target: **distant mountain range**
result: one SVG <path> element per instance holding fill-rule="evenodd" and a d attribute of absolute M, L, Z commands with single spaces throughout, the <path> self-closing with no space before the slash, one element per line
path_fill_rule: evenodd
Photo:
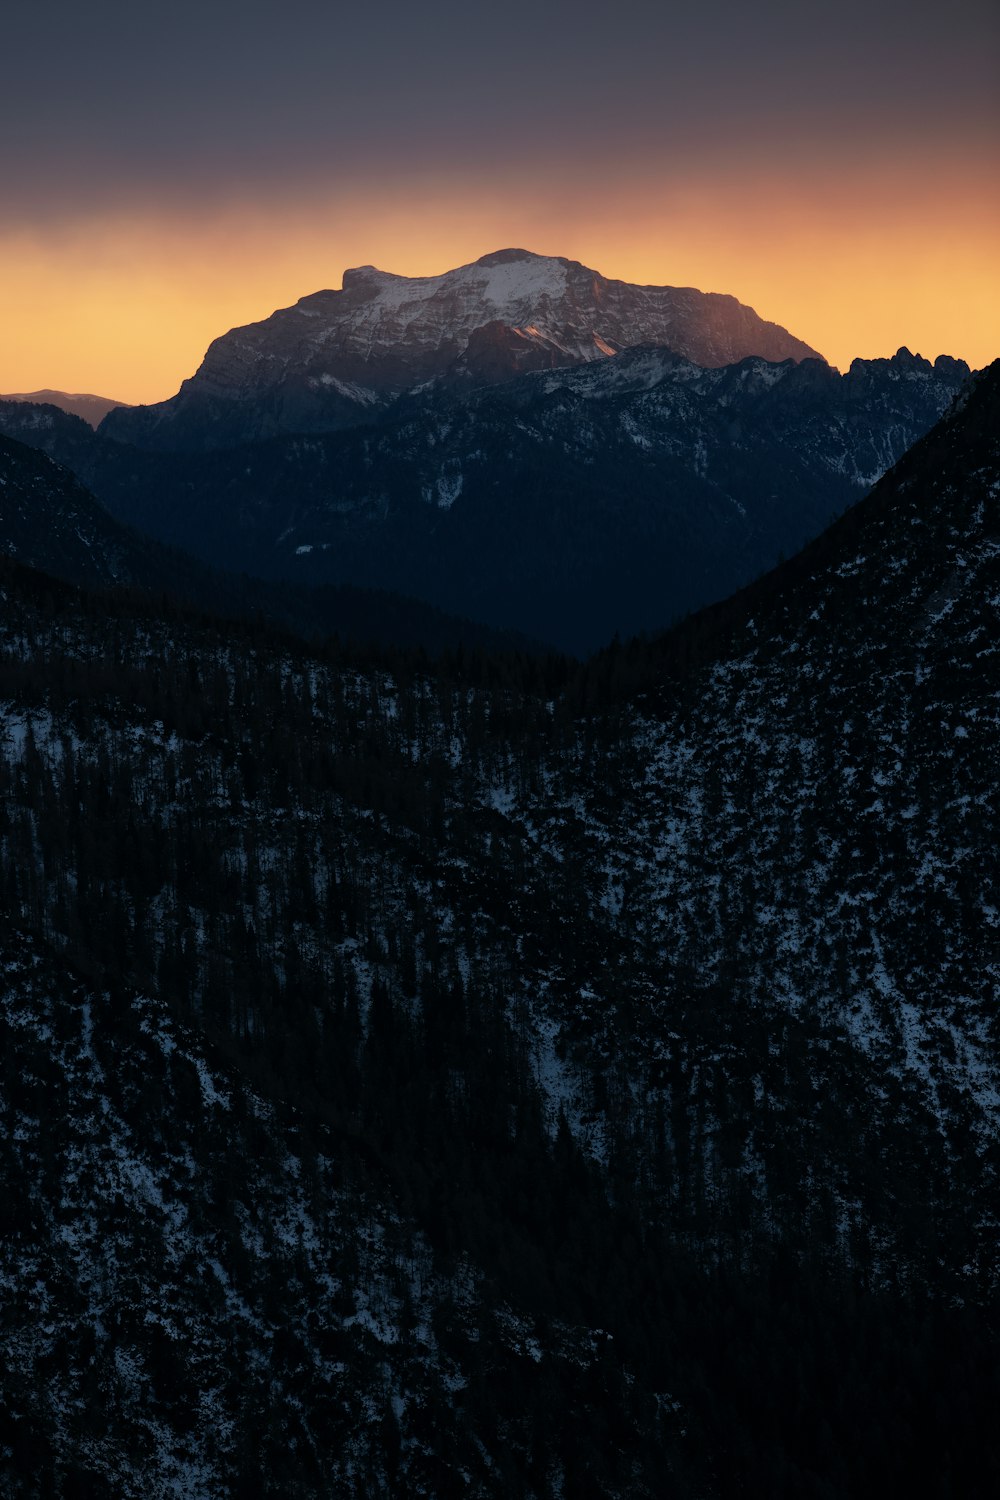
<path fill-rule="evenodd" d="M 90 394 L 70 393 L 49 389 L 44 389 L 33 392 L 0 395 L 0 401 L 10 401 L 53 405 L 86 421 L 91 427 L 96 428 L 108 413 L 117 408 L 125 408 L 127 404 L 108 398 Z"/>
<path fill-rule="evenodd" d="M 167 402 L 115 412 L 105 420 L 103 435 L 141 447 L 197 451 L 227 447 L 284 433 L 324 432 L 378 420 L 398 396 L 432 380 L 467 387 L 502 381 L 529 371 L 601 361 L 639 343 L 664 344 L 695 363 L 713 368 L 757 354 L 771 361 L 817 357 L 815 350 L 732 297 L 685 288 L 640 286 L 609 279 L 575 261 L 508 248 L 436 277 L 410 278 L 363 267 L 344 272 L 342 290 L 319 291 L 257 323 L 232 330 L 212 343 L 198 372 Z"/>
<path fill-rule="evenodd" d="M 96 435 L 76 419 L 51 409 L 0 403 L 0 430 L 41 448 L 72 468 L 116 516 L 164 542 L 191 552 L 219 568 L 303 585 L 350 584 L 416 596 L 441 609 L 584 653 L 621 634 L 662 628 L 680 615 L 728 594 L 800 547 L 867 490 L 944 411 L 970 373 L 964 362 L 941 357 L 934 365 L 902 349 L 892 360 L 856 361 L 845 376 L 818 360 L 769 362 L 755 355 L 734 365 L 706 368 L 659 346 L 638 346 L 616 356 L 482 386 L 437 381 L 398 399 L 377 424 L 334 433 L 281 437 L 234 449 L 197 453 L 150 452 L 108 440 L 109 418 Z"/>
<path fill-rule="evenodd" d="M 866 491 L 942 414 L 970 374 L 966 363 L 942 355 L 934 365 L 902 348 L 892 359 L 858 361 L 842 376 L 804 343 L 728 296 L 612 281 L 574 261 L 507 249 L 436 277 L 406 278 L 364 267 L 345 273 L 343 290 L 322 292 L 213 342 L 197 374 L 169 402 L 108 412 L 97 431 L 54 407 L 0 400 L 0 431 L 44 450 L 70 468 L 116 518 L 219 569 L 306 588 L 337 586 L 391 591 L 457 616 L 585 655 L 619 634 L 660 630 L 684 613 L 724 597 L 806 543 Z"/>

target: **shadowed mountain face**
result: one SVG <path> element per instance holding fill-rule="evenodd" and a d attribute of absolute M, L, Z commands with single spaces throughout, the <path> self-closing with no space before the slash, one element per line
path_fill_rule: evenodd
<path fill-rule="evenodd" d="M 965 363 L 942 357 L 933 365 L 903 349 L 890 360 L 856 361 L 846 376 L 815 360 L 773 364 L 757 357 L 710 370 L 659 347 L 636 347 L 619 355 L 475 389 L 440 381 L 397 402 L 391 421 L 342 433 L 277 439 L 240 449 L 201 454 L 151 454 L 110 442 L 52 411 L 0 405 L 0 426 L 69 463 L 118 517 L 221 567 L 301 584 L 351 584 L 406 593 L 448 610 L 585 654 L 619 634 L 660 629 L 685 612 L 723 597 L 804 544 L 861 495 L 938 419 L 969 373 Z"/>
<path fill-rule="evenodd" d="M 507 249 L 437 277 L 407 278 L 365 267 L 344 272 L 343 290 L 317 292 L 261 322 L 226 333 L 211 345 L 199 370 L 170 401 L 111 414 L 103 428 L 105 436 L 142 447 L 194 451 L 227 447 L 287 432 L 325 432 L 378 420 L 395 397 L 429 380 L 441 379 L 464 386 L 502 381 L 527 371 L 603 360 L 636 343 L 663 344 L 701 366 L 726 365 L 752 354 L 775 361 L 816 357 L 816 351 L 729 296 L 681 288 L 636 286 L 606 278 L 576 262 Z"/>
<path fill-rule="evenodd" d="M 308 639 L 323 640 L 335 634 L 358 641 L 425 648 L 431 655 L 460 647 L 541 653 L 543 646 L 514 632 L 497 631 L 474 621 L 456 618 L 423 603 L 396 594 L 350 586 L 297 587 L 224 572 L 182 550 L 165 545 L 119 521 L 70 472 L 37 448 L 0 436 L 0 553 L 56 578 L 92 588 L 138 589 L 232 618 L 255 619 L 262 616 Z M 89 453 L 96 439 L 82 420 L 48 407 L 14 407 L 24 420 L 23 432 L 37 440 L 44 435 L 76 457 Z"/>
<path fill-rule="evenodd" d="M 67 589 L 57 609 L 36 577 L 0 559 L 0 1109 L 0 1284 L 10 1289 L 0 1355 L 0 1489 L 23 1500 L 104 1496 L 469 1496 L 473 1500 L 661 1500 L 856 1500 L 884 1477 L 886 1493 L 987 1496 L 1000 1485 L 997 1360 L 1000 920 L 996 751 L 1000 729 L 1000 364 L 977 380 L 869 495 L 792 562 L 658 641 L 609 651 L 554 688 L 529 664 L 455 676 L 364 665 L 212 624 L 106 612 Z"/>

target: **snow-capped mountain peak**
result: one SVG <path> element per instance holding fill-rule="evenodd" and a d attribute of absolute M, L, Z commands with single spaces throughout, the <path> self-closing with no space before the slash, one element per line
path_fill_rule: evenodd
<path fill-rule="evenodd" d="M 719 367 L 755 354 L 772 361 L 817 357 L 816 351 L 730 296 L 667 286 L 640 286 L 608 278 L 576 261 L 505 248 L 438 275 L 413 278 L 365 265 L 345 271 L 340 290 L 320 290 L 258 323 L 234 330 L 213 341 L 199 370 L 170 402 L 111 417 L 105 435 L 144 445 L 163 447 L 218 447 L 287 431 L 326 431 L 371 421 L 398 396 L 432 379 L 491 385 L 530 371 L 601 361 L 637 344 L 666 346 L 700 366 Z"/>

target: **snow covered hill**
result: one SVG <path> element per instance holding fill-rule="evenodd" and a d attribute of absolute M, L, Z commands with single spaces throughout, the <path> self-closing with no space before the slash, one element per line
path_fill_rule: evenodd
<path fill-rule="evenodd" d="M 950 1207 L 925 1225 L 923 1276 L 944 1276 L 944 1240 L 967 1246 L 949 1274 L 980 1288 L 1000 1274 L 996 1236 L 1000 1203 L 994 1153 L 1000 1122 L 1000 942 L 997 745 L 1000 726 L 1000 367 L 996 365 L 864 501 L 786 566 L 648 650 L 606 653 L 589 671 L 646 683 L 647 693 L 621 711 L 618 741 L 602 759 L 571 753 L 547 782 L 544 796 L 518 803 L 525 832 L 564 869 L 587 909 L 645 956 L 643 993 L 622 997 L 613 970 L 599 976 L 559 948 L 545 962 L 563 967 L 558 1003 L 543 1006 L 554 1052 L 581 1067 L 576 1118 L 600 1122 L 589 1080 L 602 1063 L 621 1090 L 634 1090 L 664 1121 L 694 1082 L 722 1103 L 716 1127 L 694 1145 L 668 1125 L 664 1188 L 674 1213 L 687 1151 L 705 1152 L 730 1180 L 719 1201 L 752 1183 L 772 1203 L 805 1139 L 833 1231 L 859 1246 L 877 1194 L 884 1194 L 885 1219 L 867 1251 L 878 1261 L 898 1207 L 925 1194 L 932 1135 L 944 1145 Z M 877 1136 L 885 1175 L 861 1183 L 861 1156 Z M 809 1054 L 810 1083 L 793 1105 L 786 1085 Z M 852 1170 L 833 1166 L 849 1139 L 861 1150 Z"/>

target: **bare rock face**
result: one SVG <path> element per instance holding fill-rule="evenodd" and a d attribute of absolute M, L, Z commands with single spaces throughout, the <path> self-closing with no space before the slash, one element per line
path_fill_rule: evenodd
<path fill-rule="evenodd" d="M 514 249 L 497 252 L 437 277 L 408 278 L 367 266 L 345 271 L 341 291 L 319 291 L 257 323 L 233 330 L 212 343 L 198 372 L 166 403 L 111 413 L 101 428 L 105 436 L 151 448 L 201 450 L 224 447 L 283 433 L 331 431 L 376 421 L 398 396 L 432 380 L 492 385 L 530 370 L 579 365 L 607 358 L 635 344 L 665 345 L 699 365 L 718 368 L 755 354 L 772 361 L 818 358 L 816 351 L 730 296 L 682 288 L 639 286 L 606 278 L 576 262 Z"/>

